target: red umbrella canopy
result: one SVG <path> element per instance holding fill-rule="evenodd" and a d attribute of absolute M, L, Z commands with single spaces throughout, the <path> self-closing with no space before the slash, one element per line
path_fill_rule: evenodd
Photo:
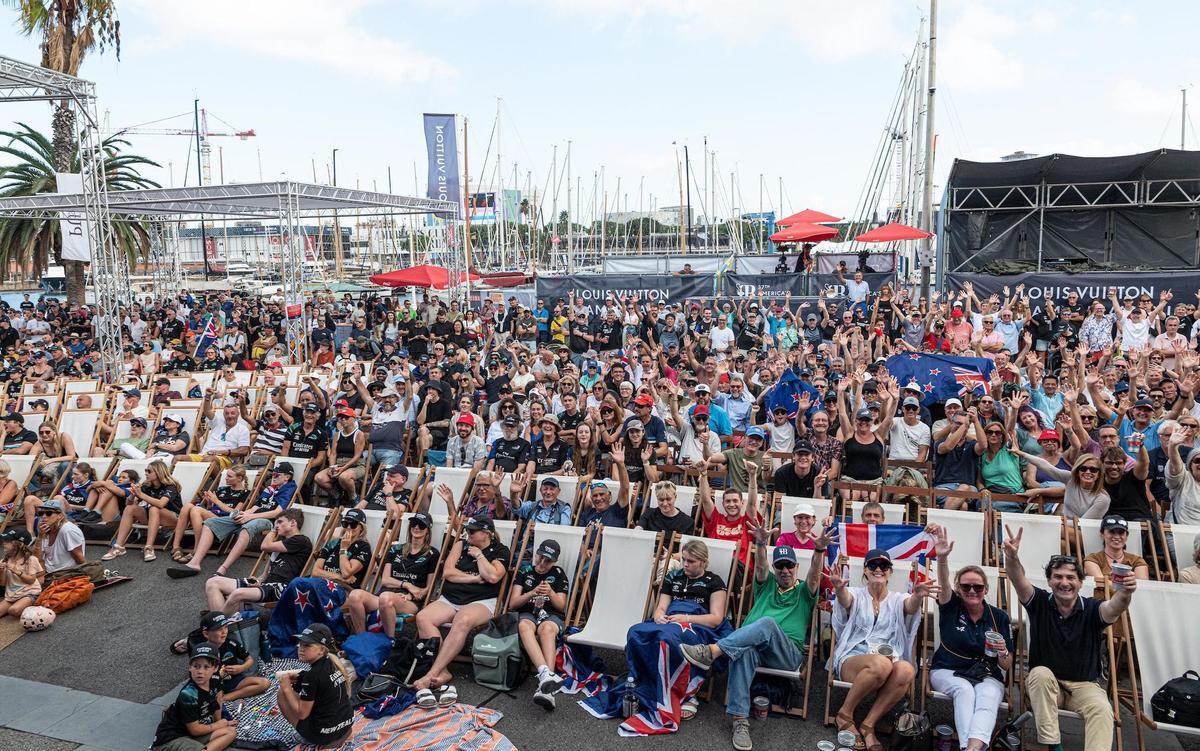
<path fill-rule="evenodd" d="M 834 238 L 840 233 L 838 229 L 807 223 L 798 223 L 771 235 L 769 239 L 776 243 L 796 243 L 800 242 L 813 243 Z"/>
<path fill-rule="evenodd" d="M 819 211 L 806 209 L 775 222 L 777 227 L 782 227 L 791 226 L 800 223 L 818 224 L 838 222 L 842 219 Z"/>
<path fill-rule="evenodd" d="M 926 239 L 932 236 L 929 232 L 903 224 L 892 222 L 859 235 L 854 239 L 859 242 L 876 243 Z"/>
<path fill-rule="evenodd" d="M 450 273 L 446 268 L 429 265 L 418 266 L 370 276 L 369 280 L 373 283 L 381 286 L 396 287 L 413 287 L 445 289 L 450 285 Z M 481 278 L 476 274 L 472 273 L 465 275 L 461 272 L 456 272 L 456 282 L 461 283 L 466 279 L 477 281 Z"/>

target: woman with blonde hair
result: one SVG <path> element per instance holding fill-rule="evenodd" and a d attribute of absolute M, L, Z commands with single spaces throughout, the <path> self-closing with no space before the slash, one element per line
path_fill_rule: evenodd
<path fill-rule="evenodd" d="M 249 496 L 247 472 L 243 465 L 235 465 L 224 471 L 223 475 L 224 483 L 219 483 L 215 490 L 207 490 L 202 493 L 200 502 L 184 507 L 178 518 L 172 542 L 172 560 L 179 563 L 188 563 L 192 557 L 182 550 L 182 539 L 188 528 L 192 529 L 194 542 L 199 540 L 204 521 L 215 516 L 228 516 L 239 511 Z"/>
<path fill-rule="evenodd" d="M 0 617 L 7 615 L 19 618 L 25 608 L 33 605 L 42 590 L 42 581 L 45 571 L 41 561 L 36 557 L 32 548 L 33 537 L 27 531 L 17 528 L 0 535 L 0 540 L 3 544 L 3 556 L 0 560 L 0 580 L 4 586 L 4 599 L 0 603 Z"/>
<path fill-rule="evenodd" d="M 279 689 L 277 700 L 279 712 L 290 723 L 305 742 L 323 748 L 337 747 L 343 744 L 353 732 L 354 712 L 350 701 L 351 683 L 349 672 L 336 653 L 337 646 L 329 627 L 315 622 L 296 635 L 298 659 L 309 667 L 302 671 L 281 671 L 277 674 Z"/>
<path fill-rule="evenodd" d="M 126 553 L 124 545 L 135 523 L 147 524 L 146 541 L 143 552 L 143 561 L 150 562 L 156 559 L 154 547 L 160 525 L 173 526 L 182 510 L 181 485 L 172 476 L 170 468 L 161 460 L 154 460 L 146 467 L 146 479 L 141 483 L 133 483 L 126 493 L 126 504 L 122 513 L 117 535 L 110 550 L 102 556 L 102 560 L 110 560 Z"/>
<path fill-rule="evenodd" d="M 1110 504 L 1110 497 L 1106 490 L 1103 475 L 1103 470 L 1100 459 L 1091 453 L 1083 453 L 1075 461 L 1070 470 L 1065 470 L 1041 457 L 1013 448 L 1012 453 L 1036 467 L 1051 479 L 1065 484 L 1062 507 L 1062 515 L 1070 519 L 1084 518 L 1089 519 L 1102 519 L 1107 512 Z"/>
<path fill-rule="evenodd" d="M 11 477 L 12 467 L 7 461 L 0 459 L 0 515 L 6 514 L 12 509 L 20 489 L 17 484 Z M 29 509 L 26 505 L 25 511 L 28 530 L 32 535 L 32 520 Z"/>
<path fill-rule="evenodd" d="M 31 496 L 43 497 L 57 485 L 58 479 L 67 468 L 72 460 L 77 458 L 76 446 L 71 436 L 58 430 L 58 424 L 48 418 L 38 427 L 38 441 L 31 450 L 34 460 L 32 477 L 28 490 Z"/>

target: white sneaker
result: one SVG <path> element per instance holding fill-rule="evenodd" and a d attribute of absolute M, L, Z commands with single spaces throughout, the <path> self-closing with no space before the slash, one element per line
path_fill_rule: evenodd
<path fill-rule="evenodd" d="M 563 679 L 552 671 L 547 670 L 539 674 L 539 692 L 551 695 L 558 691 L 563 686 Z"/>
<path fill-rule="evenodd" d="M 533 694 L 533 700 L 535 704 L 547 711 L 551 711 L 555 709 L 556 705 L 556 701 L 554 696 L 539 690 Z"/>

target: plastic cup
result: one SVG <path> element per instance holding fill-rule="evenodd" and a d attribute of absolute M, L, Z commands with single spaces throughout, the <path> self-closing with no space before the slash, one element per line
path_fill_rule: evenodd
<path fill-rule="evenodd" d="M 1132 574 L 1133 570 L 1131 566 L 1121 563 L 1112 563 L 1111 570 L 1114 589 L 1119 590 L 1124 590 L 1124 578 Z"/>

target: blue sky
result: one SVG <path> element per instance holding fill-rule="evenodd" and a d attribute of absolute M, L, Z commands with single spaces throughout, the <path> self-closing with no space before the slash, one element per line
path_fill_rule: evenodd
<path fill-rule="evenodd" d="M 113 126 L 133 125 L 191 110 L 193 96 L 234 127 L 258 131 L 256 140 L 213 139 L 214 173 L 221 146 L 226 182 L 257 180 L 260 151 L 264 178 L 311 179 L 313 160 L 323 182 L 331 148 L 337 147 L 340 184 L 385 188 L 390 164 L 395 192 L 412 192 L 414 161 L 425 189 L 421 112 L 455 112 L 470 118 L 472 181 L 476 183 L 500 96 L 503 168 L 544 190 L 555 143 L 561 160 L 571 139 L 574 174 L 583 178 L 585 201 L 591 198 L 593 175 L 603 165 L 609 194 L 636 209 L 640 182 L 644 205 L 677 203 L 674 142 L 689 144 L 698 180 L 704 136 L 708 137 L 725 190 L 736 171 L 742 208 L 757 211 L 762 174 L 768 209 L 778 203 L 778 180 L 784 178 L 786 211 L 810 207 L 845 216 L 854 208 L 905 59 L 911 48 L 926 4 L 867 0 L 804 2 L 800 0 L 526 0 L 442 3 L 385 0 L 208 0 L 203 3 L 119 0 L 123 37 L 121 61 L 110 54 L 88 58 L 81 75 L 96 81 Z M 937 182 L 940 186 L 953 158 L 991 160 L 1015 150 L 1101 155 L 1179 146 L 1179 88 L 1200 80 L 1200 61 L 1190 37 L 1200 20 L 1200 10 L 1192 3 L 1044 2 L 959 2 L 942 2 L 940 23 Z M 174 166 L 174 184 L 181 184 L 188 147 L 186 138 L 137 136 L 134 149 Z M 0 22 L 0 49 L 6 55 L 36 62 L 36 44 Z M 44 105 L 7 105 L 0 122 L 22 120 L 49 129 L 49 111 Z M 1199 133 L 1188 124 L 1189 148 L 1200 145 Z M 716 213 L 728 214 L 729 198 L 722 198 Z"/>

